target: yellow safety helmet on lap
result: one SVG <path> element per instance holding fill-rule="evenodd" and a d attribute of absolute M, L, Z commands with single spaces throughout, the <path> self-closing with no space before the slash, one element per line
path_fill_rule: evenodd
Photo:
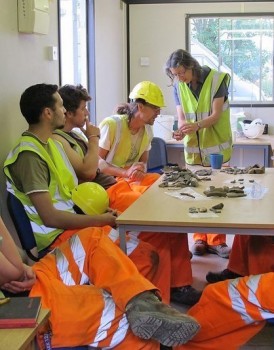
<path fill-rule="evenodd" d="M 157 107 L 161 108 L 165 106 L 164 97 L 162 92 L 158 85 L 152 82 L 148 81 L 142 81 L 135 86 L 128 97 L 132 100 L 135 100 L 139 98 L 144 100 L 148 103 Z"/>
<path fill-rule="evenodd" d="M 106 212 L 109 206 L 109 198 L 108 194 L 104 188 L 100 185 L 94 182 L 86 182 L 81 184 L 80 184 L 72 190 L 72 199 L 75 205 L 81 209 L 85 214 L 92 215 L 98 215 L 102 214 Z"/>

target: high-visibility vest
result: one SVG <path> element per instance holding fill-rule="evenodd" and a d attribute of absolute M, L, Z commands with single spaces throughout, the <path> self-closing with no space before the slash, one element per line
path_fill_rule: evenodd
<path fill-rule="evenodd" d="M 128 167 L 127 161 L 130 155 L 131 149 L 131 136 L 130 131 L 128 125 L 128 115 L 114 115 L 105 119 L 100 123 L 99 127 L 101 128 L 105 125 L 109 126 L 110 134 L 110 141 L 111 147 L 107 156 L 106 161 L 112 164 L 123 168 L 127 165 Z M 145 131 L 143 135 L 140 147 L 136 156 L 132 163 L 138 162 L 143 153 L 146 151 L 153 137 L 153 133 L 151 125 L 145 125 Z"/>
<path fill-rule="evenodd" d="M 38 251 L 39 251 L 51 245 L 51 244 L 58 235 L 64 231 L 63 229 L 47 227 L 43 223 L 35 208 L 27 195 L 18 190 L 15 185 L 9 170 L 9 165 L 14 163 L 21 152 L 30 151 L 39 155 L 39 157 L 47 163 L 50 175 L 49 192 L 53 202 L 54 207 L 60 210 L 66 211 L 74 213 L 73 205 L 74 205 L 71 199 L 71 191 L 78 183 L 77 177 L 65 153 L 61 144 L 51 139 L 48 140 L 49 153 L 37 139 L 30 136 L 22 136 L 16 145 L 8 155 L 4 163 L 4 172 L 7 178 L 7 190 L 16 196 L 22 203 L 30 221 L 37 245 Z"/>
<path fill-rule="evenodd" d="M 227 162 L 231 158 L 232 150 L 232 137 L 230 121 L 230 111 L 228 99 L 226 100 L 223 106 L 223 110 L 220 117 L 216 123 L 209 127 L 198 130 L 198 132 L 187 135 L 184 138 L 184 146 L 185 160 L 187 164 L 210 166 L 209 157 L 211 153 L 223 153 L 223 162 Z M 211 69 L 202 87 L 198 100 L 195 97 L 186 83 L 180 82 L 178 84 L 178 92 L 185 118 L 187 123 L 191 123 L 200 122 L 208 117 L 211 113 L 212 105 L 214 97 L 223 81 L 229 86 L 230 76 L 225 73 L 221 73 Z"/>
<path fill-rule="evenodd" d="M 56 129 L 53 133 L 58 135 L 62 137 L 68 141 L 68 142 L 71 146 L 81 157 L 82 158 L 84 158 L 84 153 L 82 149 L 75 138 L 74 139 L 71 135 L 67 133 L 62 130 Z M 84 142 L 88 142 L 78 133 L 75 133 L 76 136 Z"/>

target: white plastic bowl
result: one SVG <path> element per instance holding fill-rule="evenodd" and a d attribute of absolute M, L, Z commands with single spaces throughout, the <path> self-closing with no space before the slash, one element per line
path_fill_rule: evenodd
<path fill-rule="evenodd" d="M 244 135 L 248 138 L 253 138 L 251 139 L 258 138 L 262 135 L 264 131 L 265 125 L 263 124 L 261 119 L 254 119 L 251 124 L 247 124 L 245 123 L 242 128 L 243 130 Z"/>

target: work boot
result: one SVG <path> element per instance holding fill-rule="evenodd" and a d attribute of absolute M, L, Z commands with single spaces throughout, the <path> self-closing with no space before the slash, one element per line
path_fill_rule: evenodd
<path fill-rule="evenodd" d="M 228 247 L 226 243 L 222 243 L 222 244 L 214 246 L 210 245 L 207 246 L 207 251 L 212 254 L 216 254 L 221 257 L 224 258 L 228 259 L 231 249 L 232 248 Z"/>
<path fill-rule="evenodd" d="M 173 346 L 187 343 L 200 329 L 200 326 L 194 318 L 182 313 L 171 307 L 161 302 L 155 294 L 151 292 L 144 292 L 130 300 L 126 307 L 126 315 L 132 332 L 137 336 L 143 339 L 153 339 L 165 346 Z"/>
<path fill-rule="evenodd" d="M 229 270 L 230 269 L 224 269 L 223 271 L 215 272 L 209 272 L 207 273 L 206 278 L 207 282 L 212 283 L 214 283 L 227 280 L 228 279 L 234 279 L 242 276 Z"/>
<path fill-rule="evenodd" d="M 188 305 L 192 306 L 196 304 L 199 300 L 201 296 L 202 292 L 201 291 L 197 291 L 196 289 L 189 285 L 185 286 L 172 288 L 170 298 L 172 302 L 176 302 L 176 303 Z"/>
<path fill-rule="evenodd" d="M 172 347 L 165 346 L 161 344 L 160 345 L 160 350 L 172 350 Z"/>
<path fill-rule="evenodd" d="M 192 247 L 192 253 L 195 255 L 201 256 L 205 254 L 207 250 L 207 243 L 205 241 L 201 240 L 197 240 Z"/>

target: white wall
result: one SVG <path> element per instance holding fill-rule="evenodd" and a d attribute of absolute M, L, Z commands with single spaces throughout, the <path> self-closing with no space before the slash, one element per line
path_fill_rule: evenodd
<path fill-rule="evenodd" d="M 197 3 L 191 4 L 187 3 L 169 4 L 130 5 L 130 58 L 131 88 L 140 81 L 145 80 L 150 80 L 160 85 L 163 90 L 167 106 L 161 113 L 175 115 L 176 113 L 172 93 L 172 88 L 168 86 L 170 82 L 164 72 L 164 66 L 167 59 L 173 51 L 180 48 L 185 49 L 186 45 L 185 40 L 185 18 L 186 14 L 225 13 L 254 13 L 263 12 L 265 13 L 274 12 L 274 2 L 233 3 Z M 252 119 L 261 117 L 264 123 L 270 123 L 269 132 L 274 135 L 274 108 L 269 107 L 267 108 L 245 108 L 244 110 L 252 115 Z M 140 66 L 140 57 L 149 57 L 150 65 L 144 67 Z"/>
<path fill-rule="evenodd" d="M 126 6 L 121 0 L 95 0 L 95 32 L 96 88 L 96 112 L 97 124 L 103 119 L 113 113 L 113 111 L 117 104 L 127 101 L 126 80 L 126 70 L 127 66 L 126 55 Z"/>

